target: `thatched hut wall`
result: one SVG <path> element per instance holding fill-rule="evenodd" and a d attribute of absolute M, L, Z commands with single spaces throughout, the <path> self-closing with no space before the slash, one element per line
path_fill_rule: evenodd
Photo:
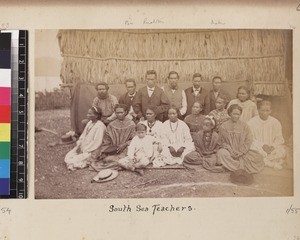
<path fill-rule="evenodd" d="M 209 82 L 215 75 L 221 76 L 225 82 L 232 83 L 247 82 L 251 85 L 255 95 L 261 94 L 281 96 L 287 94 L 286 73 L 286 31 L 275 30 L 167 30 L 62 30 L 58 34 L 59 45 L 63 59 L 61 74 L 62 81 L 66 84 L 74 84 L 78 82 L 94 83 L 102 81 L 112 84 L 122 83 L 127 78 L 134 78 L 139 83 L 145 83 L 145 72 L 150 69 L 157 70 L 159 82 L 163 83 L 166 79 L 169 71 L 174 70 L 179 72 L 181 82 L 189 82 L 194 72 L 202 73 L 205 81 Z"/>

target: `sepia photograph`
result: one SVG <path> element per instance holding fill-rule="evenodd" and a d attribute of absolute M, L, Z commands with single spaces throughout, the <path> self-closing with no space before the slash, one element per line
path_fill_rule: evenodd
<path fill-rule="evenodd" d="M 35 114 L 35 151 L 34 194 L 36 199 L 173 198 L 244 197 L 278 197 L 294 195 L 293 141 L 293 31 L 271 29 L 79 29 L 35 30 L 34 60 Z"/>

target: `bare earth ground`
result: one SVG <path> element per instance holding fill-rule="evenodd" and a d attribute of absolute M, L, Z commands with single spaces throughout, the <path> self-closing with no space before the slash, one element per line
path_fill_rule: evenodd
<path fill-rule="evenodd" d="M 93 198 L 164 198 L 187 197 L 245 197 L 278 196 L 293 196 L 293 171 L 290 169 L 277 170 L 266 168 L 259 174 L 254 175 L 254 183 L 249 186 L 239 186 L 231 183 L 229 179 L 229 172 L 221 173 L 212 173 L 204 169 L 200 166 L 194 170 L 176 169 L 149 169 L 145 170 L 144 177 L 131 172 L 123 171 L 119 172 L 119 176 L 112 181 L 104 183 L 91 183 L 91 180 L 97 173 L 86 169 L 78 170 L 69 174 L 66 169 L 64 162 L 64 157 L 68 151 L 72 149 L 75 145 L 59 145 L 51 147 L 47 144 L 59 141 L 59 137 L 70 130 L 70 110 L 49 110 L 47 111 L 37 111 L 35 116 L 36 126 L 40 128 L 43 127 L 58 132 L 60 136 L 44 131 L 35 134 L 35 197 L 38 199 L 70 199 Z"/>

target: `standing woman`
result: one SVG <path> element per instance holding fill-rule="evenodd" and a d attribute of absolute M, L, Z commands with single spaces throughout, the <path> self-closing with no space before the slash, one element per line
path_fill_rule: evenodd
<path fill-rule="evenodd" d="M 87 116 L 89 121 L 85 127 L 83 132 L 77 142 L 76 147 L 71 150 L 71 151 L 67 153 L 64 160 L 66 164 L 69 171 L 72 171 L 76 169 L 83 168 L 87 167 L 88 161 L 91 156 L 93 152 L 101 146 L 104 134 L 106 128 L 103 122 L 100 121 L 102 116 L 102 112 L 100 108 L 92 106 L 88 111 Z"/>
<path fill-rule="evenodd" d="M 221 148 L 217 153 L 218 161 L 227 169 L 231 171 L 242 169 L 250 173 L 256 173 L 262 170 L 264 166 L 263 157 L 256 151 L 251 150 L 250 147 L 253 141 L 253 137 L 250 129 L 248 125 L 244 122 L 240 120 L 241 115 L 243 110 L 239 105 L 233 103 L 228 109 L 228 114 L 232 118 L 222 124 L 219 129 L 219 136 Z"/>
<path fill-rule="evenodd" d="M 147 133 L 145 134 L 153 136 L 155 139 L 160 140 L 161 140 L 162 128 L 163 123 L 160 121 L 156 119 L 156 106 L 152 105 L 149 105 L 146 110 L 146 120 L 140 122 L 143 123 L 146 127 L 147 125 Z"/>
<path fill-rule="evenodd" d="M 227 107 L 228 110 L 230 106 L 234 104 L 238 104 L 242 109 L 242 113 L 243 112 L 240 118 L 240 120 L 246 122 L 256 115 L 258 115 L 257 107 L 255 103 L 254 102 L 250 100 L 250 89 L 244 86 L 240 86 L 238 89 L 237 98 L 230 101 Z"/>
<path fill-rule="evenodd" d="M 176 164 L 182 164 L 184 157 L 189 153 L 195 150 L 195 147 L 188 126 L 182 120 L 178 119 L 178 115 L 179 110 L 175 107 L 171 107 L 168 111 L 168 119 L 163 123 L 162 142 L 163 146 L 163 150 L 161 154 L 164 155 L 163 162 L 156 164 L 155 160 L 152 164 L 156 166 L 160 165 L 163 166 L 167 164 L 171 165 Z"/>

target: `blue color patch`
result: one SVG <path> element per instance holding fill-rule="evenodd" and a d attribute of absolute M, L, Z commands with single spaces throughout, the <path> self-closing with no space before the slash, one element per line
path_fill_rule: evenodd
<path fill-rule="evenodd" d="M 0 159 L 0 178 L 10 178 L 10 160 L 4 160 Z"/>
<path fill-rule="evenodd" d="M 0 178 L 0 195 L 10 195 L 10 179 L 8 178 Z"/>

